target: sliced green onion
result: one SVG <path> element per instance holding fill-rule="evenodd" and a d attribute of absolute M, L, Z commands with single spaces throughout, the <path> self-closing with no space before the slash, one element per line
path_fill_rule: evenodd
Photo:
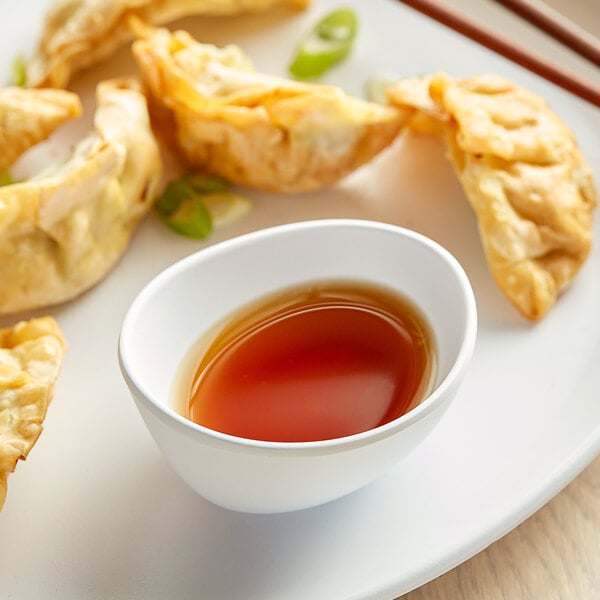
<path fill-rule="evenodd" d="M 212 231 L 213 227 L 210 215 L 203 203 L 202 198 L 190 185 L 183 180 L 174 180 L 167 185 L 164 192 L 156 201 L 154 206 L 164 223 L 175 232 L 190 238 L 206 238 Z"/>
<path fill-rule="evenodd" d="M 216 228 L 227 225 L 246 215 L 251 208 L 251 203 L 249 199 L 229 192 L 215 192 L 203 196 L 203 201 L 210 214 L 214 227 Z"/>
<path fill-rule="evenodd" d="M 313 78 L 319 76 L 346 57 L 352 48 L 358 28 L 358 20 L 353 10 L 347 8 L 343 8 L 334 11 L 318 22 L 301 44 L 289 68 L 292 75 L 298 78 Z"/>
<path fill-rule="evenodd" d="M 212 232 L 214 228 L 228 224 L 244 215 L 249 211 L 251 204 L 249 200 L 228 191 L 231 184 L 227 181 L 212 175 L 204 174 L 186 174 L 182 178 L 169 182 L 161 196 L 155 202 L 154 207 L 163 222 L 174 231 L 182 235 L 193 238 L 205 238 Z"/>
<path fill-rule="evenodd" d="M 170 228 L 177 233 L 191 238 L 202 239 L 206 237 L 211 233 L 213 228 L 211 218 L 200 196 L 183 200 L 172 214 L 162 217 L 162 221 Z"/>
<path fill-rule="evenodd" d="M 27 78 L 26 61 L 23 55 L 19 55 L 14 59 L 12 66 L 12 73 L 13 85 L 21 87 L 25 86 Z"/>
<path fill-rule="evenodd" d="M 0 187 L 12 184 L 14 181 L 11 175 L 8 171 L 4 170 L 5 171 L 0 171 Z"/>
<path fill-rule="evenodd" d="M 155 201 L 154 208 L 161 216 L 168 216 L 175 212 L 183 200 L 191 198 L 197 195 L 193 188 L 184 181 L 182 180 L 175 180 L 168 183 L 161 196 Z"/>

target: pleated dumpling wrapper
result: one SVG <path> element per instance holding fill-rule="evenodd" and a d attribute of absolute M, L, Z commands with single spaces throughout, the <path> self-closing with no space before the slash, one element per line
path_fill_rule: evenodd
<path fill-rule="evenodd" d="M 76 94 L 64 90 L 42 89 L 27 89 L 19 87 L 5 87 L 0 89 L 0 171 L 7 169 L 29 148 L 46 139 L 61 125 L 67 121 L 80 116 L 82 110 L 79 98 Z"/>
<path fill-rule="evenodd" d="M 477 215 L 480 234 L 490 270 L 499 287 L 523 316 L 534 321 L 543 317 L 579 271 L 589 254 L 592 240 L 593 213 L 597 195 L 592 173 L 570 129 L 542 98 L 497 75 L 487 74 L 456 80 L 443 73 L 400 81 L 388 90 L 389 102 L 413 115 L 414 130 L 440 133 L 445 140 L 449 156 L 467 197 Z"/>
<path fill-rule="evenodd" d="M 370 160 L 393 141 L 404 121 L 403 112 L 390 107 L 350 97 L 337 87 L 298 82 L 256 72 L 250 60 L 234 45 L 221 48 L 197 42 L 187 32 L 147 27 L 137 22 L 136 29 L 140 37 L 133 45 L 133 52 L 154 102 L 174 119 L 176 143 L 186 160 L 194 167 L 212 172 L 238 184 L 276 192 L 298 192 L 314 190 L 334 183 Z"/>
<path fill-rule="evenodd" d="M 68 159 L 27 181 L 0 187 L 0 315 L 50 305 L 71 299 L 96 283 L 108 273 L 123 253 L 137 224 L 150 208 L 161 179 L 161 160 L 158 147 L 150 127 L 145 97 L 134 80 L 118 80 L 99 83 L 96 96 L 95 130 L 82 140 Z"/>
<path fill-rule="evenodd" d="M 188 15 L 224 16 L 250 12 L 265 11 L 282 5 L 302 9 L 309 4 L 311 0 L 55 0 L 48 11 L 36 53 L 27 66 L 27 86 L 65 88 L 74 74 L 101 61 L 109 56 L 123 43 L 132 38 L 127 26 L 128 17 L 134 15 L 156 25 L 163 25 Z"/>
<path fill-rule="evenodd" d="M 53 396 L 55 384 L 61 367 L 66 349 L 66 345 L 62 332 L 53 317 L 43 317 L 18 323 L 10 328 L 0 329 L 0 510 L 5 500 L 8 474 L 13 472 L 18 461 L 26 458 L 40 435 L 47 410 Z"/>

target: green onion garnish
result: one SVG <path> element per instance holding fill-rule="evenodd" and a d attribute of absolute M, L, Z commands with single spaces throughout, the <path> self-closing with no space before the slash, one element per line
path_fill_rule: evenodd
<path fill-rule="evenodd" d="M 6 170 L 2 171 L 0 171 L 0 187 L 12 184 L 14 183 L 14 181 L 10 173 Z"/>
<path fill-rule="evenodd" d="M 169 182 L 163 193 L 156 201 L 154 206 L 161 219 L 169 228 L 182 235 L 194 238 L 204 238 L 212 232 L 212 221 L 210 215 L 203 203 L 201 196 L 184 179 Z"/>
<path fill-rule="evenodd" d="M 246 214 L 250 208 L 250 200 L 229 192 L 231 185 L 228 181 L 209 174 L 188 173 L 176 180 L 169 182 L 161 196 L 155 202 L 154 207 L 162 222 L 174 231 L 182 235 L 193 238 L 205 238 L 212 232 L 214 228 L 228 224 Z"/>
<path fill-rule="evenodd" d="M 230 224 L 248 213 L 251 207 L 250 200 L 242 196 L 228 192 L 215 192 L 203 195 L 203 201 L 211 217 L 214 227 L 216 228 Z"/>
<path fill-rule="evenodd" d="M 343 8 L 334 11 L 319 21 L 306 38 L 302 42 L 289 68 L 292 75 L 298 78 L 312 78 L 317 77 L 342 60 L 349 54 L 356 36 L 358 25 L 357 17 L 351 9 Z"/>
<path fill-rule="evenodd" d="M 27 78 L 26 61 L 23 55 L 19 55 L 14 59 L 12 66 L 12 73 L 13 85 L 21 87 L 25 86 Z"/>
<path fill-rule="evenodd" d="M 190 238 L 202 239 L 208 236 L 212 231 L 212 222 L 209 214 L 200 197 L 193 197 L 182 200 L 177 209 L 171 214 L 162 218 L 163 222 L 175 232 Z"/>

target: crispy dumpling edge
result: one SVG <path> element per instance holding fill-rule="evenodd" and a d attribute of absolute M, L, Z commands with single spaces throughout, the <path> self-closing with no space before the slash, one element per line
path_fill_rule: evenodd
<path fill-rule="evenodd" d="M 10 423 L 15 431 L 9 441 L 0 439 L 0 462 L 4 463 L 0 471 L 0 511 L 7 495 L 7 476 L 14 471 L 19 460 L 25 460 L 41 435 L 48 407 L 53 398 L 56 381 L 59 375 L 67 348 L 67 344 L 63 333 L 55 319 L 51 315 L 18 322 L 10 327 L 0 329 L 0 349 L 10 352 L 14 349 L 26 351 L 33 347 L 33 356 L 30 363 L 23 365 L 24 369 L 19 373 L 15 372 L 13 381 L 0 386 L 0 418 L 5 411 L 10 411 Z M 33 401 L 21 406 L 22 416 L 14 406 L 6 405 L 2 402 L 2 393 L 8 389 L 12 389 L 15 396 L 25 395 L 26 400 Z M 50 354 L 47 364 L 40 365 L 39 352 L 43 353 Z M 14 370 L 14 361 L 10 368 Z"/>

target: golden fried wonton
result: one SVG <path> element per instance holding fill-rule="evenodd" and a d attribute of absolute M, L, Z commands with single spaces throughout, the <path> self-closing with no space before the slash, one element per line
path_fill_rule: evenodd
<path fill-rule="evenodd" d="M 6 479 L 8 474 L 14 471 L 18 460 L 25 460 L 41 433 L 44 419 L 54 391 L 54 385 L 61 367 L 66 348 L 66 343 L 58 325 L 51 316 L 21 322 L 10 328 L 0 330 L 0 510 L 3 505 L 6 493 Z"/>
<path fill-rule="evenodd" d="M 137 224 L 150 208 L 161 178 L 161 158 L 150 126 L 145 98 L 134 80 L 103 81 L 97 88 L 97 110 L 95 116 L 95 130 L 82 140 L 66 162 L 52 167 L 28 181 L 0 187 L 0 315 L 53 304 L 70 299 L 92 286 L 108 273 L 124 251 Z"/>
<path fill-rule="evenodd" d="M 250 61 L 236 45 L 223 48 L 199 43 L 184 31 L 172 32 L 138 25 L 141 38 L 133 43 L 133 52 L 154 102 L 170 111 L 175 121 L 177 145 L 191 166 L 218 174 L 235 183 L 270 191 L 295 192 L 312 190 L 332 184 L 370 160 L 393 140 L 404 122 L 404 114 L 396 109 L 350 97 L 337 87 L 304 83 L 258 73 L 254 70 Z"/>
<path fill-rule="evenodd" d="M 467 196 L 478 217 L 479 229 L 490 270 L 500 288 L 519 311 L 528 319 L 537 320 L 544 315 L 575 276 L 589 254 L 592 235 L 592 214 L 596 204 L 596 192 L 591 171 L 580 151 L 572 132 L 541 98 L 498 76 L 484 75 L 456 80 L 442 74 L 428 77 L 403 80 L 388 90 L 390 103 L 415 115 L 416 130 L 441 133 L 445 139 L 449 155 Z M 429 97 L 424 100 L 423 89 Z"/>
<path fill-rule="evenodd" d="M 232 15 L 246 12 L 263 11 L 279 5 L 286 5 L 296 8 L 305 8 L 312 0 L 56 0 L 48 12 L 37 52 L 27 67 L 27 85 L 31 87 L 65 87 L 74 73 L 99 62 L 114 52 L 122 43 L 131 38 L 127 25 L 128 18 L 134 15 L 150 23 L 160 25 L 188 15 Z"/>
<path fill-rule="evenodd" d="M 0 88 L 0 172 L 14 163 L 21 154 L 34 145 L 48 138 L 54 130 L 68 120 L 80 116 L 82 108 L 79 98 L 76 94 L 61 90 L 35 90 L 16 87 Z"/>

